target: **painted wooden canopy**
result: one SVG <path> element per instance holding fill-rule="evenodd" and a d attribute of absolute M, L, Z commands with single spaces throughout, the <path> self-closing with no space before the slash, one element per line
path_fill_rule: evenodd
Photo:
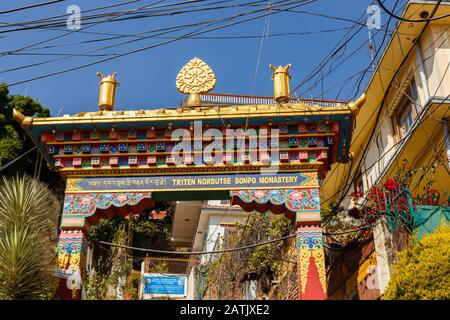
<path fill-rule="evenodd" d="M 205 106 L 194 108 L 185 108 L 127 111 L 112 111 L 82 112 L 75 115 L 45 118 L 28 118 L 14 110 L 14 115 L 36 144 L 50 166 L 69 179 L 82 178 L 86 181 L 81 191 L 102 193 L 112 190 L 107 188 L 100 189 L 90 188 L 89 178 L 114 177 L 101 182 L 106 187 L 111 180 L 120 185 L 114 191 L 154 192 L 184 190 L 188 187 L 192 190 L 212 190 L 230 190 L 235 202 L 250 210 L 264 211 L 266 203 L 273 212 L 295 212 L 304 204 L 299 201 L 299 195 L 306 194 L 294 190 L 317 187 L 333 162 L 348 162 L 353 120 L 363 101 L 331 107 L 322 107 L 314 104 L 295 103 L 259 105 Z M 241 128 L 253 129 L 261 140 L 261 132 L 266 132 L 268 155 L 276 148 L 279 154 L 273 174 L 280 175 L 296 172 L 309 173 L 308 183 L 286 178 L 278 183 L 263 183 L 250 179 L 252 173 L 259 174 L 262 169 L 269 170 L 270 158 L 257 155 L 261 158 L 250 159 L 248 153 L 238 154 L 239 145 L 233 144 L 234 159 L 230 163 L 226 157 L 226 130 L 237 130 Z M 224 133 L 222 143 L 224 154 L 222 158 L 195 163 L 196 153 L 201 153 L 212 141 L 204 134 L 212 128 Z M 181 165 L 174 164 L 172 151 L 179 141 L 174 141 L 173 134 L 178 128 L 191 131 L 191 154 L 186 155 Z M 168 177 L 199 179 L 204 176 L 248 181 L 246 185 L 221 183 L 218 178 L 212 182 L 201 185 L 202 180 L 196 180 L 200 185 L 174 184 Z M 144 177 L 153 180 L 129 191 L 125 184 L 120 186 L 121 182 Z M 272 129 L 279 129 L 279 146 L 270 145 L 270 133 Z M 248 139 L 244 148 L 248 149 L 253 140 Z M 73 185 L 69 183 L 67 193 L 73 192 Z M 281 193 L 273 190 L 288 189 Z M 311 202 L 315 198 L 308 193 Z M 283 203 L 284 209 L 276 208 Z M 197 139 L 199 129 L 201 139 Z"/>
<path fill-rule="evenodd" d="M 229 190 L 231 197 L 245 209 L 263 211 L 269 209 L 275 212 L 296 212 L 308 202 L 314 202 L 314 197 L 306 189 L 318 186 L 333 162 L 347 162 L 354 118 L 363 101 L 331 107 L 323 107 L 305 103 L 298 103 L 224 106 L 220 105 L 185 108 L 127 111 L 107 111 L 85 112 L 61 117 L 39 118 L 25 117 L 14 109 L 14 116 L 34 141 L 50 166 L 68 178 L 67 194 L 80 191 L 102 193 L 114 191 L 153 192 L 191 190 Z M 253 129 L 261 140 L 261 132 L 266 132 L 268 156 L 276 148 L 279 154 L 275 169 L 268 169 L 271 159 L 260 154 L 257 159 L 250 159 L 249 152 L 238 155 L 238 149 L 243 146 L 246 151 L 253 142 L 250 138 L 241 146 L 235 143 L 232 147 L 235 156 L 232 162 L 226 160 L 226 130 L 238 130 L 242 128 Z M 214 129 L 223 133 L 223 157 L 195 162 L 198 153 L 202 153 L 211 140 L 205 133 Z M 188 139 L 191 144 L 191 154 L 186 155 L 181 165 L 176 165 L 173 160 L 173 150 L 179 140 L 174 141 L 173 134 L 178 129 L 184 129 L 193 134 Z M 259 174 L 261 170 L 272 171 L 272 175 L 284 177 L 278 181 L 265 178 L 270 183 L 261 183 L 262 179 L 251 179 L 253 174 Z M 270 145 L 270 133 L 272 129 L 279 129 L 279 146 Z M 285 175 L 298 172 L 309 175 L 298 180 Z M 78 177 L 84 179 L 83 187 L 76 187 L 70 182 Z M 146 183 L 127 189 L 129 181 L 140 182 L 146 176 Z M 174 177 L 194 180 L 195 184 L 175 182 Z M 102 203 L 98 208 L 121 205 L 111 200 L 109 205 Z M 227 177 L 243 183 L 222 183 Z M 113 177 L 100 182 L 94 179 L 100 177 Z M 109 182 L 117 184 L 116 188 L 107 188 Z M 210 183 L 201 183 L 207 175 Z M 100 189 L 93 183 L 104 184 Z M 305 189 L 303 193 L 295 189 Z M 112 196 L 106 199 L 116 199 Z"/>

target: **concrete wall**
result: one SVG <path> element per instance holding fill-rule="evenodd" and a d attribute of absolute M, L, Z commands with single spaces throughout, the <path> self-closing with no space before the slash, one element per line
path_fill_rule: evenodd
<path fill-rule="evenodd" d="M 391 266 L 392 260 L 391 256 L 392 249 L 391 242 L 392 240 L 391 235 L 386 225 L 386 219 L 380 219 L 377 223 L 373 230 L 374 241 L 376 256 L 377 264 L 377 268 L 378 282 L 380 293 L 381 295 L 385 291 L 391 275 Z"/>
<path fill-rule="evenodd" d="M 450 59 L 450 31 L 448 30 L 448 26 L 432 24 L 427 30 L 421 40 L 421 50 L 422 48 L 426 76 L 430 93 L 431 96 L 446 97 L 450 92 L 450 72 L 445 73 Z"/>
<path fill-rule="evenodd" d="M 187 294 L 185 299 L 188 300 L 195 300 L 196 296 L 197 282 L 198 276 L 198 272 L 195 266 L 193 267 L 192 267 L 190 272 L 188 276 L 187 283 Z"/>

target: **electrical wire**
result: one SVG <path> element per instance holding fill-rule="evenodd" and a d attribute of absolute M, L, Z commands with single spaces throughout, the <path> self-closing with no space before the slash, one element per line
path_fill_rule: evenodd
<path fill-rule="evenodd" d="M 402 66 L 405 64 L 414 48 L 412 45 L 411 47 L 403 58 L 399 66 L 393 76 L 383 97 L 378 110 L 377 116 L 375 120 L 375 124 L 377 123 L 381 115 L 382 110 L 382 106 L 384 105 L 393 83 L 394 79 L 397 77 Z M 347 194 L 351 186 L 360 174 L 356 174 L 359 170 L 355 170 L 352 178 L 345 191 L 341 192 L 341 197 L 337 203 L 341 203 L 344 198 Z M 356 168 L 360 168 L 363 160 L 365 159 L 365 155 L 369 149 L 369 144 L 367 144 L 364 149 Z M 420 41 L 420 39 L 425 31 L 430 21 L 426 22 L 418 36 L 416 41 Z M 373 127 L 368 141 L 370 141 L 374 135 L 377 126 L 375 125 Z M 434 8 L 430 16 L 433 17 L 440 3 L 440 1 Z M 329 215 L 331 220 L 332 214 Z"/>
<path fill-rule="evenodd" d="M 247 245 L 239 247 L 231 248 L 224 248 L 220 250 L 205 251 L 201 251 L 183 252 L 163 250 L 144 248 L 135 247 L 123 245 L 116 244 L 109 242 L 96 240 L 95 242 L 100 244 L 121 248 L 139 251 L 146 252 L 150 252 L 162 254 L 185 255 L 198 255 L 215 254 L 229 252 L 239 251 L 269 244 L 281 241 L 295 237 L 298 234 L 294 233 L 281 237 L 275 239 L 269 240 L 254 244 Z M 322 233 L 325 235 L 338 235 L 346 233 L 350 233 L 355 232 L 366 229 L 373 225 L 368 225 L 359 228 L 336 233 Z"/>
<path fill-rule="evenodd" d="M 51 19 L 56 18 L 65 17 L 65 18 L 69 17 L 72 13 L 65 13 L 67 14 L 58 15 L 46 18 L 39 19 L 13 23 L 0 22 L 0 29 L 3 28 L 15 26 L 29 26 L 34 23 L 47 21 L 51 21 Z M 117 3 L 105 6 L 88 9 L 84 10 L 80 10 L 80 13 L 83 17 L 85 13 L 95 11 L 102 10 L 107 8 L 116 7 L 128 4 L 143 1 L 141 0 L 130 0 L 119 3 Z M 17 30 L 10 30 L 10 32 L 21 31 L 23 30 L 21 29 Z M 43 28 L 46 29 L 53 30 L 49 27 L 47 28 Z M 35 29 L 39 29 L 41 28 L 35 27 Z M 54 30 L 58 30 L 60 29 L 56 29 Z M 63 21 L 62 19 L 61 22 Z M 39 30 L 42 31 L 44 30 Z"/>
<path fill-rule="evenodd" d="M 69 58 L 79 56 L 85 56 L 89 54 L 111 48 L 116 48 L 119 46 L 157 37 L 162 35 L 186 29 L 190 27 L 210 24 L 219 23 L 223 21 L 238 18 L 243 14 L 237 14 L 225 18 L 208 20 L 196 23 L 174 26 L 167 28 L 152 30 L 145 32 L 141 32 L 140 34 L 152 33 L 160 31 L 163 31 L 149 36 L 141 36 L 136 39 L 114 44 L 91 50 L 85 51 L 81 53 L 73 54 L 68 54 L 61 58 L 52 59 L 44 61 L 34 63 L 23 66 L 16 67 L 7 69 L 0 71 L 0 73 L 9 72 L 25 69 L 27 68 L 41 66 L 50 63 L 63 60 Z M 246 12 L 249 14 L 256 13 L 262 10 L 253 10 L 255 11 Z M 179 37 L 172 37 L 167 39 L 177 40 Z M 91 43 L 96 41 L 94 39 L 90 41 L 86 41 L 86 43 L 90 42 Z M 16 53 L 16 51 L 10 52 L 8 54 Z M 109 40 L 116 39 L 110 37 Z M 114 54 L 117 56 L 120 54 Z"/>
<path fill-rule="evenodd" d="M 318 70 L 312 72 L 307 78 L 304 82 L 300 83 L 298 87 L 303 85 L 314 78 L 314 76 L 318 76 L 320 72 L 328 61 L 325 61 L 324 65 Z M 366 75 L 367 70 L 361 77 L 358 81 L 357 89 L 355 92 L 355 94 L 347 99 L 348 101 L 353 100 L 359 91 L 359 88 Z M 385 34 L 383 37 L 383 44 L 387 33 L 390 33 L 387 23 L 380 28 L 380 29 L 376 31 L 375 35 L 382 30 L 385 30 Z M 307 92 L 315 88 L 320 81 L 320 79 L 307 90 L 307 91 L 300 94 L 302 96 L 306 95 Z M 351 20 L 349 21 L 354 21 L 354 24 L 358 24 L 364 27 L 366 24 L 359 21 Z M 341 89 L 337 94 L 335 99 L 338 99 L 341 90 L 346 84 L 344 83 L 341 88 Z M 408 36 L 410 34 L 404 33 L 399 33 L 399 30 L 396 30 L 397 34 Z M 323 16 L 329 18 L 334 18 L 327 15 L 319 14 L 313 14 L 316 15 Z M 328 77 L 333 70 L 330 70 L 325 77 Z M 381 45 L 377 51 L 379 53 L 383 47 Z M 295 12 L 302 13 L 309 13 L 301 11 L 295 10 Z M 361 47 L 369 42 L 369 40 L 366 40 Z M 367 69 L 370 70 L 372 64 L 370 64 Z M 398 2 L 397 0 L 395 7 L 396 7 Z M 378 55 L 376 53 L 375 60 Z M 349 20 L 348 18 L 343 20 Z M 346 46 L 349 43 L 345 43 Z M 348 60 L 348 56 L 347 58 L 344 60 Z M 338 19 L 343 19 L 342 17 Z M 354 51 L 353 54 L 357 52 Z M 343 64 L 341 62 L 339 65 Z M 309 77 L 312 75 L 312 78 Z M 345 45 L 344 48 L 345 50 Z"/>
<path fill-rule="evenodd" d="M 356 232 L 358 231 L 367 229 L 372 227 L 377 224 L 375 223 L 367 225 L 355 229 L 339 232 L 332 233 L 326 232 L 323 233 L 323 235 L 328 236 L 339 235 L 351 233 Z"/>
<path fill-rule="evenodd" d="M 390 17 L 388 21 L 385 25 L 385 31 L 383 36 L 382 43 L 379 47 L 375 54 L 374 59 L 376 59 L 379 54 L 380 53 L 386 38 L 387 34 L 389 30 L 389 26 L 391 21 Z M 373 63 L 373 61 L 371 61 L 371 62 L 368 66 L 363 72 L 358 84 L 357 89 L 355 93 L 355 95 L 359 92 L 359 88 L 361 83 L 364 78 L 365 75 L 371 67 Z M 326 177 L 324 182 L 323 185 L 326 183 L 327 179 L 328 179 L 332 176 L 334 172 L 340 166 L 335 166 L 335 167 L 330 174 Z M 398 2 L 398 0 L 395 2 L 394 11 L 397 6 Z M 349 175 L 351 172 L 351 170 L 349 170 Z M 359 136 L 358 134 L 355 139 Z M 363 43 L 366 44 L 367 42 Z M 330 71 L 329 74 L 331 73 Z"/>
<path fill-rule="evenodd" d="M 415 193 L 420 185 L 425 176 L 428 172 L 430 169 L 430 165 L 433 160 L 435 160 L 431 156 L 426 166 L 426 170 L 423 170 L 423 172 L 418 180 L 415 184 L 414 188 L 411 193 Z M 443 137 L 442 141 L 438 143 L 437 149 L 441 149 L 441 147 L 445 146 L 446 142 L 450 137 L 450 132 L 445 136 Z M 413 159 L 413 163 L 416 160 L 419 155 L 419 154 Z M 443 165 L 447 167 L 448 166 L 444 163 Z M 446 115 L 448 111 L 447 111 L 445 115 Z"/>
<path fill-rule="evenodd" d="M 386 151 L 381 155 L 380 155 L 378 160 L 377 160 L 360 173 L 362 175 L 372 169 L 372 167 L 379 163 L 386 155 L 390 153 L 391 149 L 392 150 L 402 143 L 407 141 L 408 138 L 413 134 L 414 130 L 412 128 L 409 132 Z M 338 191 L 330 197 L 320 202 L 323 204 L 334 198 L 340 191 Z M 446 100 L 450 98 L 450 93 L 438 106 L 438 107 L 443 104 Z M 416 126 L 418 126 L 422 124 L 426 119 L 424 116 Z M 350 182 L 343 186 L 343 188 L 353 185 L 353 181 L 350 181 Z M 432 113 L 436 112 L 438 109 L 436 108 Z M 343 200 L 340 200 L 340 201 L 336 203 L 339 203 Z M 327 222 L 325 222 L 326 226 Z M 431 116 L 431 114 L 428 115 Z M 423 111 L 426 109 L 422 110 Z"/>
<path fill-rule="evenodd" d="M 437 38 L 425 48 L 424 49 L 425 51 L 435 44 L 440 37 L 439 35 L 439 37 L 435 37 Z M 424 62 L 428 60 L 434 56 L 434 52 L 427 57 L 424 60 L 423 58 Z M 357 139 L 362 132 L 363 130 L 363 128 L 361 128 L 361 129 L 353 140 Z M 369 121 L 375 113 L 375 111 L 379 108 L 376 108 L 371 114 L 368 120 Z M 444 29 L 441 33 L 441 37 L 448 29 L 450 27 L 447 27 L 445 31 Z M 397 70 L 400 69 L 402 69 L 407 66 L 406 65 L 400 66 Z M 438 49 L 441 48 L 444 43 L 443 41 L 438 47 Z M 416 66 L 413 70 L 415 72 L 419 67 L 420 66 Z M 377 74 L 381 74 L 379 70 L 377 73 Z M 382 121 L 384 121 L 386 114 L 385 115 Z M 396 70 L 390 70 L 395 72 Z"/>
<path fill-rule="evenodd" d="M 14 163 L 19 160 L 26 155 L 38 147 L 36 146 L 34 146 L 34 147 L 30 149 L 21 155 L 17 157 L 13 160 L 4 165 L 5 166 L 0 167 L 0 171 L 2 171 Z"/>
<path fill-rule="evenodd" d="M 353 38 L 352 36 L 339 47 L 329 57 L 323 64 L 320 68 L 320 70 L 312 73 L 305 80 L 295 87 L 293 91 L 295 91 L 319 74 L 319 73 L 336 53 L 345 48 Z M 356 49 L 336 66 L 328 70 L 324 78 L 328 77 L 334 71 L 352 56 L 358 52 L 361 48 L 369 43 L 370 39 L 365 41 Z M 383 38 L 382 43 L 384 43 L 386 36 L 390 32 L 389 27 L 391 20 L 389 17 L 388 22 L 375 32 L 375 36 L 379 32 L 385 30 Z M 300 94 L 300 96 L 306 96 L 306 94 L 317 86 L 321 79 L 318 79 L 313 85 Z M 362 29 L 362 27 L 365 27 L 366 25 L 359 21 L 355 21 L 354 25 L 358 24 L 361 26 L 354 35 L 358 34 Z M 347 100 L 353 100 L 359 91 L 359 83 L 358 87 L 353 97 Z M 380 46 L 374 58 L 376 58 L 381 50 L 383 46 Z M 361 77 L 360 82 L 362 82 L 367 72 L 366 70 Z M 367 68 L 368 71 L 372 65 L 372 61 Z M 395 7 L 396 7 L 398 2 L 397 0 Z M 338 95 L 334 98 L 337 99 Z M 336 60 L 342 56 L 336 58 Z"/>
<path fill-rule="evenodd" d="M 296 236 L 296 234 L 291 234 L 286 236 L 266 241 L 259 243 L 233 248 L 225 248 L 220 250 L 204 251 L 182 252 L 162 250 L 144 248 L 132 247 L 133 246 L 120 245 L 109 242 L 101 241 L 95 241 L 101 244 L 109 245 L 109 246 L 122 248 L 145 252 L 151 252 L 163 254 L 186 255 L 201 255 L 222 253 L 238 251 L 257 247 L 285 240 Z"/>
<path fill-rule="evenodd" d="M 427 137 L 427 138 L 435 153 L 436 155 L 438 152 L 431 139 L 427 132 L 423 126 L 419 126 L 424 132 Z M 450 63 L 448 63 L 446 68 L 437 87 L 438 88 L 436 91 L 434 95 L 435 95 L 442 84 L 443 81 L 449 69 L 450 65 Z M 397 88 L 402 91 L 404 96 L 409 100 L 417 107 L 415 101 L 401 88 Z M 450 170 L 447 165 L 444 164 L 444 168 L 445 168 L 448 175 L 450 176 Z M 433 131 L 431 136 L 432 136 L 437 128 L 436 126 Z M 439 158 L 438 159 L 441 164 L 442 164 L 443 160 Z"/>
<path fill-rule="evenodd" d="M 363 25 L 359 25 L 361 26 L 353 33 L 349 37 L 350 31 L 345 34 L 338 42 L 332 50 L 326 57 L 326 58 L 319 63 L 306 77 L 306 79 L 302 81 L 289 92 L 296 94 L 295 93 L 298 89 L 309 81 L 323 69 L 328 62 L 339 53 L 342 49 L 346 48 L 347 44 L 356 36 L 363 27 Z M 351 30 L 357 25 L 355 22 Z M 364 15 L 363 13 L 358 20 L 360 20 Z"/>
<path fill-rule="evenodd" d="M 123 11 L 112 13 L 113 17 L 109 19 L 103 20 L 97 22 L 93 22 L 88 24 L 84 22 L 83 24 L 88 25 L 78 30 L 72 30 L 68 32 L 64 30 L 59 30 L 65 32 L 65 34 L 54 37 L 32 44 L 22 48 L 11 51 L 3 52 L 0 57 L 6 54 L 10 54 L 28 49 L 37 45 L 49 42 L 66 36 L 71 34 L 75 32 L 83 32 L 83 30 L 100 24 L 106 22 L 121 21 L 125 19 L 120 19 L 120 17 L 126 15 L 133 14 L 137 12 L 142 12 L 142 9 L 150 7 L 155 8 L 167 6 L 174 5 L 174 6 L 187 3 L 194 3 L 203 2 L 209 0 L 196 0 L 180 2 L 166 5 L 161 5 L 157 6 L 158 3 L 165 1 L 166 0 L 161 0 L 153 3 L 139 8 Z M 267 0 L 259 0 L 257 1 L 249 2 L 242 4 L 224 6 L 212 8 L 201 8 L 200 11 L 208 10 L 228 8 L 250 6 L 255 6 L 256 3 L 264 2 Z M 116 6 L 138 1 L 142 0 L 136 0 L 134 1 L 129 1 L 116 4 L 111 6 Z M 166 15 L 186 13 L 193 12 L 192 9 L 191 11 L 187 11 L 171 13 Z M 222 1 L 213 2 L 211 4 L 215 4 L 225 2 L 230 2 L 222 0 Z M 66 26 L 66 21 L 64 20 L 60 26 Z M 6 31 L 0 31 L 0 33 L 9 32 L 12 30 L 8 30 Z M 80 20 L 86 19 L 86 17 L 81 17 Z M 210 4 L 202 4 L 202 7 Z M 134 19 L 137 17 L 131 17 Z M 98 10 L 96 9 L 90 9 L 93 10 Z"/>
<path fill-rule="evenodd" d="M 75 30 L 70 30 L 66 33 L 62 34 L 52 37 L 49 39 L 43 40 L 33 44 L 8 52 L 0 54 L 0 58 L 12 52 L 17 52 L 25 50 L 37 45 L 49 42 L 54 40 L 59 39 L 72 34 L 78 31 L 77 29 L 73 29 Z M 166 1 L 164 0 L 158 0 L 148 5 L 128 11 L 119 15 L 119 17 L 130 12 L 143 9 L 160 3 Z M 86 29 L 100 24 L 114 19 L 117 17 L 115 15 L 113 18 L 107 19 L 82 28 L 82 29 Z"/>
<path fill-rule="evenodd" d="M 361 76 L 356 87 L 355 93 L 351 99 L 349 100 L 353 100 L 357 95 L 359 93 L 361 84 L 368 72 L 372 67 L 374 62 L 376 62 L 376 60 L 381 52 L 382 49 L 384 49 L 384 44 L 387 37 L 388 32 L 390 23 L 392 17 L 389 17 L 387 25 L 386 30 L 384 33 L 381 43 L 378 47 L 378 48 L 371 62 Z M 399 2 L 400 1 L 396 1 L 393 10 L 395 11 L 396 8 Z"/>
<path fill-rule="evenodd" d="M 79 57 L 88 56 L 106 56 L 117 55 L 117 53 L 91 54 L 85 54 L 81 53 L 77 54 L 63 53 L 50 53 L 28 52 L 31 50 L 23 50 L 26 52 L 12 53 L 9 55 L 14 56 L 54 56 L 58 55 L 63 56 Z M 292 32 L 268 34 L 266 38 L 275 37 L 304 36 L 342 31 L 350 29 L 347 27 L 343 27 L 341 28 L 327 29 L 305 32 Z M 242 35 L 238 36 L 193 36 L 185 40 L 238 40 L 259 39 L 263 37 L 260 35 Z M 79 44 L 90 43 L 101 41 L 105 41 L 122 37 L 139 37 L 141 36 L 127 35 L 123 35 L 114 35 L 114 38 L 104 38 L 96 40 L 89 40 L 66 44 L 34 48 L 34 50 L 63 47 Z M 0 70 L 0 73 L 28 68 L 34 65 L 27 65 L 15 68 Z M 172 39 L 177 38 L 174 36 L 154 36 L 153 39 Z M 330 90 L 324 92 L 326 93 Z"/>
<path fill-rule="evenodd" d="M 412 127 L 406 135 L 385 152 L 384 154 L 380 156 L 380 158 L 371 165 L 368 167 L 363 171 L 360 173 L 362 174 L 366 173 L 368 171 L 375 165 L 386 155 L 393 149 L 398 145 L 402 143 L 407 141 L 410 136 L 412 135 L 415 130 L 414 131 Z M 436 112 L 438 110 L 439 106 L 446 102 L 450 98 L 450 94 L 446 97 L 442 100 L 442 101 L 435 109 L 432 113 Z M 426 119 L 424 116 L 420 121 L 419 123 L 416 123 L 414 128 L 416 128 L 422 124 Z M 323 222 L 323 226 L 327 225 L 333 216 L 331 215 L 330 215 L 328 220 Z M 330 197 L 325 200 L 321 202 L 323 203 L 322 204 L 328 201 L 334 197 L 337 193 Z M 344 188 L 347 186 L 351 186 L 353 183 L 351 180 L 351 182 L 344 186 Z M 419 152 L 416 156 L 416 158 L 421 155 L 420 154 Z M 421 111 L 425 113 L 425 108 Z M 343 200 L 340 200 L 340 201 L 336 203 L 339 203 Z M 422 176 L 420 180 L 424 177 Z M 445 136 L 444 139 L 446 139 Z M 446 113 L 447 114 L 448 110 Z M 345 195 L 347 194 L 346 192 Z"/>
<path fill-rule="evenodd" d="M 242 7 L 256 7 L 260 3 L 264 3 L 268 0 L 258 0 L 241 4 L 227 5 L 212 7 L 207 7 L 214 4 L 225 3 L 230 1 L 223 0 L 199 5 L 192 5 L 175 9 L 177 8 L 170 8 L 163 10 L 154 10 L 157 8 L 171 5 L 175 6 L 186 3 L 196 3 L 210 0 L 191 0 L 193 1 L 181 2 L 164 5 L 149 5 L 139 8 L 105 13 L 88 16 L 83 15 L 79 17 L 80 22 L 85 26 L 75 32 L 87 32 L 83 30 L 105 22 L 114 22 L 147 18 L 152 18 L 179 15 L 190 13 L 196 13 L 205 11 L 209 11 Z M 57 30 L 53 28 L 64 27 L 65 29 L 67 22 L 65 18 L 58 21 L 50 22 L 44 19 L 48 23 L 39 25 L 32 25 L 34 21 L 23 22 L 14 24 L 4 23 L 0 28 L 8 27 L 16 25 L 21 25 L 25 26 L 24 28 L 3 30 L 0 34 L 6 33 L 38 29 Z M 118 6 L 142 0 L 137 0 L 114 4 L 110 6 Z M 194 8 L 199 6 L 201 8 L 185 10 L 187 8 Z M 109 19 L 98 20 L 101 18 L 105 18 L 107 17 L 112 17 Z M 66 30 L 58 30 L 60 31 L 69 32 Z M 152 9 L 146 9 L 151 6 Z M 99 9 L 90 9 L 94 11 Z"/>
<path fill-rule="evenodd" d="M 1 11 L 0 10 L 0 14 L 5 14 L 20 11 L 26 10 L 32 8 L 40 7 L 45 6 L 52 4 L 62 2 L 66 0 L 51 0 L 53 1 L 49 1 L 31 5 L 25 6 L 7 10 Z"/>
<path fill-rule="evenodd" d="M 450 13 L 442 16 L 437 17 L 433 17 L 433 15 L 432 14 L 430 18 L 420 20 L 414 19 L 409 19 L 401 17 L 395 14 L 388 9 L 380 0 L 376 0 L 377 2 L 384 11 L 392 17 L 396 18 L 395 19 L 407 22 L 420 23 L 434 21 L 450 17 Z M 437 7 L 441 4 L 442 0 L 438 0 L 437 3 L 436 7 L 434 11 L 436 11 Z"/>
<path fill-rule="evenodd" d="M 246 35 L 224 36 L 208 36 L 190 37 L 189 40 L 236 40 L 243 39 L 241 40 L 254 39 L 259 39 L 263 37 L 269 38 L 270 37 L 295 36 L 303 36 L 319 34 L 326 33 L 337 32 L 349 29 L 351 27 L 340 27 L 342 28 L 325 29 L 312 31 L 300 32 L 289 32 L 268 34 L 264 36 L 260 35 Z M 95 33 L 98 34 L 108 35 L 115 36 L 112 38 L 104 38 L 71 43 L 69 44 L 64 44 L 46 47 L 42 47 L 34 48 L 35 50 L 51 48 L 55 48 L 75 45 L 87 43 L 106 41 L 108 40 L 126 37 L 134 37 L 138 38 L 143 36 L 132 34 L 113 34 Z M 176 37 L 164 36 L 157 36 L 156 38 L 165 38 L 167 39 L 174 38 Z"/>
<path fill-rule="evenodd" d="M 99 63 L 109 61 L 121 57 L 159 47 L 159 46 L 171 43 L 191 37 L 193 35 L 197 35 L 207 33 L 229 27 L 255 20 L 266 16 L 269 14 L 276 14 L 283 11 L 279 9 L 277 12 L 273 12 L 264 14 L 230 23 L 202 31 L 203 28 L 181 35 L 180 37 L 140 48 L 122 53 L 115 56 L 102 59 L 92 62 L 72 67 L 67 68 L 62 70 L 49 73 L 43 75 L 30 78 L 9 84 L 10 87 L 16 85 L 33 81 L 40 79 L 65 73 L 77 70 L 98 64 Z M 303 3 L 298 4 L 298 1 L 288 1 L 289 4 L 296 3 L 295 5 L 288 7 L 291 8 L 297 7 L 303 5 Z M 246 14 L 240 14 L 237 16 L 241 16 Z M 229 18 L 224 20 L 229 20 Z"/>
<path fill-rule="evenodd" d="M 374 166 L 380 162 L 382 158 L 384 158 L 392 150 L 402 143 L 404 142 L 413 134 L 414 130 L 410 130 L 404 137 L 397 142 L 381 155 L 380 155 L 378 160 L 377 160 L 369 166 L 363 171 L 362 170 L 361 174 L 367 173 Z M 323 204 L 329 201 L 335 197 L 340 191 L 339 191 L 333 195 L 322 201 L 321 200 L 321 204 Z M 443 105 L 444 101 L 450 98 L 449 94 L 438 106 Z M 353 184 L 353 182 L 350 182 L 343 186 L 343 188 Z M 425 119 L 422 119 L 419 125 L 425 121 Z M 432 112 L 436 112 L 437 108 L 436 109 Z"/>
<path fill-rule="evenodd" d="M 253 80 L 251 92 L 251 96 L 253 96 L 256 84 L 260 63 L 261 57 L 264 41 L 267 37 L 269 32 L 270 24 L 270 15 L 269 15 L 265 18 L 264 25 L 262 35 L 260 41 L 259 49 L 257 57 L 256 65 Z M 268 6 L 268 10 L 270 13 L 270 9 L 271 5 L 269 2 Z"/>

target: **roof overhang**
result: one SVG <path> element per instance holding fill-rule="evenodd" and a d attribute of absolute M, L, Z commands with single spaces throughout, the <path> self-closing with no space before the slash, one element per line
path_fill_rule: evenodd
<path fill-rule="evenodd" d="M 307 122 L 335 121 L 340 123 L 340 130 L 339 141 L 341 147 L 342 141 L 350 141 L 352 133 L 351 126 L 356 116 L 365 102 L 365 94 L 358 99 L 348 103 L 332 107 L 328 107 L 298 103 L 255 105 L 219 106 L 207 106 L 191 108 L 166 108 L 153 110 L 121 111 L 110 111 L 84 112 L 73 115 L 66 115 L 62 117 L 35 118 L 23 116 L 18 110 L 13 110 L 14 119 L 22 126 L 37 146 L 48 163 L 52 163 L 44 144 L 40 140 L 44 132 L 83 130 L 90 130 L 94 128 L 97 130 L 124 129 L 145 127 L 166 128 L 171 126 L 175 127 L 188 128 L 196 121 L 205 121 L 205 125 L 220 127 L 234 126 L 240 128 L 245 128 L 249 125 L 267 125 L 269 121 L 275 125 L 279 124 Z M 348 159 L 348 144 L 340 151 L 344 159 Z"/>
<path fill-rule="evenodd" d="M 203 201 L 176 201 L 176 207 L 175 212 L 173 220 L 172 233 L 172 244 L 176 246 L 190 246 L 193 240 L 193 235 L 197 226 L 198 221 L 200 214 L 200 209 Z"/>

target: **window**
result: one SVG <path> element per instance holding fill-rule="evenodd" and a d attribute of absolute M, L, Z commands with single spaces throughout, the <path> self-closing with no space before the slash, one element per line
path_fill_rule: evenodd
<path fill-rule="evenodd" d="M 223 246 L 225 247 L 229 247 L 231 244 L 231 236 L 236 232 L 234 223 L 224 223 L 222 224 L 221 224 L 224 228 L 223 242 Z"/>
<path fill-rule="evenodd" d="M 395 131 L 398 140 L 403 139 L 407 134 L 413 125 L 421 109 L 418 97 L 416 85 L 414 80 L 411 80 L 402 98 L 395 111 L 393 119 L 394 133 Z"/>
<path fill-rule="evenodd" d="M 378 151 L 379 157 L 378 168 L 380 172 L 384 167 L 384 144 L 382 135 L 382 131 L 380 130 L 377 135 L 376 138 L 376 143 Z"/>
<path fill-rule="evenodd" d="M 405 137 L 410 128 L 412 127 L 414 118 L 413 116 L 413 112 L 411 104 L 409 103 L 409 99 L 405 96 L 402 101 L 402 103 L 399 107 L 398 113 L 397 113 L 396 117 L 397 133 L 399 137 L 400 138 L 401 138 Z"/>
<path fill-rule="evenodd" d="M 414 80 L 414 78 L 410 83 L 409 88 L 410 86 L 411 94 L 411 100 L 412 100 L 414 104 L 414 108 L 416 113 L 419 114 L 421 110 L 421 107 L 416 84 Z"/>
<path fill-rule="evenodd" d="M 364 192 L 363 182 L 362 177 L 362 175 L 358 175 L 360 176 L 355 180 L 354 186 L 354 190 L 357 192 Z"/>
<path fill-rule="evenodd" d="M 376 143 L 379 154 L 380 155 L 382 155 L 384 147 L 383 142 L 382 132 L 380 131 L 379 131 L 376 137 Z"/>
<path fill-rule="evenodd" d="M 354 192 L 350 194 L 351 203 L 348 204 L 352 206 L 358 204 L 363 196 L 364 196 L 364 189 L 362 177 L 362 174 L 359 174 L 359 175 L 353 183 L 353 186 Z"/>

